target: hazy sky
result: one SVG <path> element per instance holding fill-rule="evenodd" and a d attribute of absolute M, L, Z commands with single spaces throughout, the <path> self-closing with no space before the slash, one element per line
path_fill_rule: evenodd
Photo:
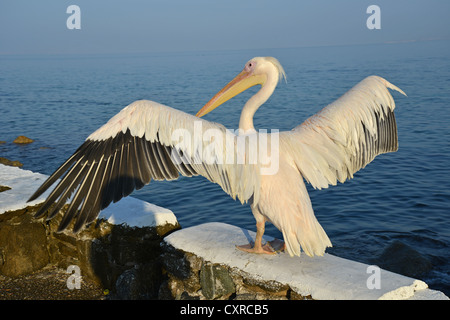
<path fill-rule="evenodd" d="M 116 53 L 238 49 L 274 48 L 327 45 L 336 45 L 450 38 L 450 0 L 370 0 L 257 0 L 132 0 L 124 1 L 108 0 L 42 0 L 38 1 L 0 0 L 0 54 L 49 53 Z M 365 10 L 373 3 L 381 8 L 381 30 L 369 30 L 365 24 L 369 16 Z M 69 30 L 65 24 L 70 15 L 65 12 L 69 5 L 78 5 L 81 10 L 81 30 Z"/>

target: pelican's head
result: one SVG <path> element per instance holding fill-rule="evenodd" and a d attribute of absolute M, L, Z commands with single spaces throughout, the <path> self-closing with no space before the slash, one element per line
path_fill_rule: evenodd
<path fill-rule="evenodd" d="M 202 117 L 216 108 L 225 102 L 249 88 L 256 85 L 261 85 L 263 88 L 268 82 L 275 88 L 279 80 L 282 78 L 287 79 L 283 68 L 277 59 L 270 57 L 255 57 L 247 62 L 243 70 L 230 82 L 211 99 L 196 115 L 198 117 Z"/>

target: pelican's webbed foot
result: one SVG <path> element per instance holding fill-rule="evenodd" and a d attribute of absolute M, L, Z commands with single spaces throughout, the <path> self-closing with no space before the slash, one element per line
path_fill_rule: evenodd
<path fill-rule="evenodd" d="M 276 254 L 276 253 L 284 251 L 285 247 L 285 242 L 278 239 L 274 239 L 276 240 L 266 242 L 263 246 L 260 242 L 259 246 L 258 244 L 251 243 L 244 245 L 237 245 L 236 248 L 242 251 L 250 253 L 265 254 Z"/>

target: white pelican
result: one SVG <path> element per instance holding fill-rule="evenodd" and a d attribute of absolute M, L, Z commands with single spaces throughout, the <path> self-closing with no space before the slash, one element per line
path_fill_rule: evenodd
<path fill-rule="evenodd" d="M 49 211 L 47 219 L 53 218 L 66 202 L 71 202 L 57 230 L 63 231 L 74 218 L 74 231 L 95 220 L 102 209 L 128 195 L 135 189 L 139 189 L 152 180 L 174 180 L 181 174 L 185 176 L 201 175 L 218 184 L 231 196 L 249 204 L 256 221 L 257 232 L 254 244 L 239 246 L 241 250 L 258 253 L 274 253 L 270 245 L 261 243 L 266 222 L 271 222 L 282 232 L 286 250 L 291 256 L 300 255 L 301 249 L 309 256 L 322 255 L 331 242 L 316 218 L 303 180 L 307 181 L 315 188 L 321 189 L 352 178 L 354 173 L 363 168 L 379 154 L 398 150 L 397 130 L 394 114 L 395 103 L 387 88 L 405 93 L 384 79 L 377 76 L 367 77 L 338 99 L 290 131 L 279 133 L 278 148 L 279 161 L 277 173 L 262 174 L 260 163 L 249 163 L 247 154 L 245 163 L 224 163 L 219 153 L 224 151 L 237 153 L 236 148 L 238 135 L 261 135 L 253 127 L 253 116 L 258 109 L 272 94 L 279 81 L 286 74 L 277 59 L 270 57 L 256 57 L 247 62 L 243 70 L 208 102 L 195 116 L 151 101 L 136 101 L 127 106 L 96 131 L 92 133 L 73 155 L 56 170 L 31 197 L 29 201 L 36 199 L 60 178 L 59 182 L 36 213 L 37 218 Z M 238 134 L 232 134 L 219 124 L 203 120 L 199 118 L 248 88 L 260 84 L 260 90 L 248 100 L 241 112 Z M 205 139 L 204 135 L 209 129 L 223 133 L 222 138 Z M 182 132 L 183 140 L 173 141 L 177 130 Z M 202 151 L 202 147 L 209 148 L 206 157 Z M 193 134 L 200 128 L 201 135 Z"/>

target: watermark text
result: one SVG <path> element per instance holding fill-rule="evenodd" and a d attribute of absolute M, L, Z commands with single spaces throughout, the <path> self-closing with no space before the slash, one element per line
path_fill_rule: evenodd
<path fill-rule="evenodd" d="M 81 271 L 79 266 L 75 265 L 71 265 L 67 268 L 66 273 L 70 274 L 66 282 L 67 288 L 70 290 L 77 289 L 81 289 Z"/>
<path fill-rule="evenodd" d="M 366 22 L 366 25 L 369 30 L 380 29 L 381 29 L 381 10 L 379 6 L 375 5 L 371 5 L 367 8 L 366 12 L 367 14 L 371 14 L 368 18 Z"/>
<path fill-rule="evenodd" d="M 67 29 L 71 30 L 76 29 L 81 29 L 81 11 L 79 6 L 75 5 L 71 5 L 67 7 L 66 13 L 71 15 L 67 18 L 66 23 Z"/>

